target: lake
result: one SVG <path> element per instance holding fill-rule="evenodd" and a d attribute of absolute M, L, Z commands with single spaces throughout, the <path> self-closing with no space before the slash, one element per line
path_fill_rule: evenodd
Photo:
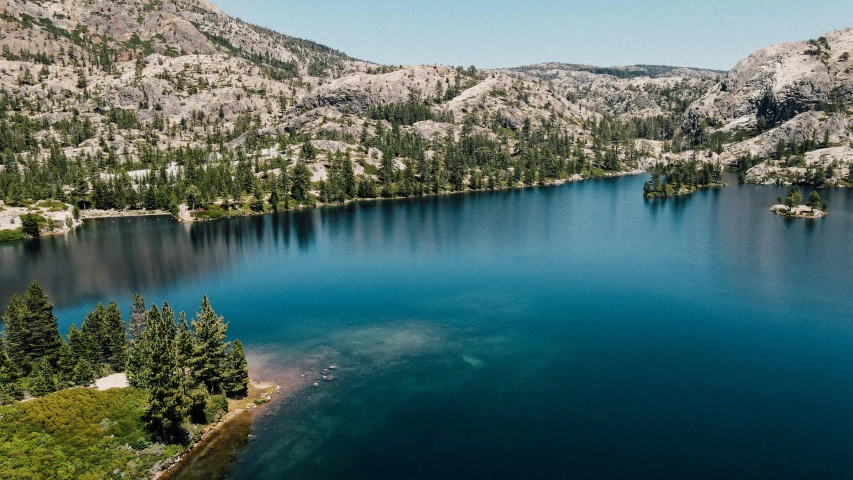
<path fill-rule="evenodd" d="M 133 292 L 194 315 L 204 293 L 230 324 L 229 336 L 245 342 L 253 376 L 292 384 L 285 397 L 253 419 L 252 441 L 239 443 L 217 472 L 224 478 L 362 479 L 533 478 L 850 478 L 853 461 L 853 189 L 818 190 L 831 209 L 828 217 L 818 220 L 786 219 L 767 211 L 786 187 L 740 185 L 727 173 L 728 187 L 665 200 L 642 199 L 643 175 L 548 187 L 375 202 L 189 225 L 158 217 L 93 220 L 69 235 L 0 246 L 0 302 L 38 278 L 55 304 L 63 333 L 99 301 L 117 300 L 127 313 Z M 319 368 L 338 364 L 337 380 L 310 387 Z"/>

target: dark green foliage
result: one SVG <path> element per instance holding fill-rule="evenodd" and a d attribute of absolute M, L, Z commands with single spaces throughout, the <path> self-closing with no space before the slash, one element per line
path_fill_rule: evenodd
<path fill-rule="evenodd" d="M 808 201 L 809 206 L 813 209 L 817 209 L 821 208 L 821 200 L 820 196 L 817 191 L 813 191 L 810 195 Z"/>
<path fill-rule="evenodd" d="M 746 155 L 742 156 L 737 159 L 737 165 L 738 179 L 739 183 L 744 183 L 748 170 L 759 163 L 760 163 L 760 160 L 751 156 L 750 153 Z"/>
<path fill-rule="evenodd" d="M 59 349 L 63 342 L 58 330 L 56 319 L 52 312 L 52 305 L 47 300 L 38 282 L 33 282 L 28 288 L 23 300 L 16 292 L 12 297 L 3 315 L 5 326 L 9 359 L 20 370 L 22 375 L 27 376 L 35 365 L 43 360 L 47 361 L 49 365 L 55 366 L 58 358 Z"/>
<path fill-rule="evenodd" d="M 404 125 L 411 125 L 420 121 L 437 119 L 435 115 L 432 111 L 430 106 L 418 101 L 413 100 L 405 103 L 401 103 L 371 106 L 368 115 L 372 120 L 385 120 L 393 124 Z"/>
<path fill-rule="evenodd" d="M 211 393 L 221 393 L 223 389 L 224 371 L 223 367 L 226 363 L 226 352 L 227 346 L 225 342 L 227 326 L 223 318 L 214 312 L 206 296 L 204 296 L 197 318 L 192 321 L 192 325 L 196 340 L 192 361 L 193 369 L 199 382 L 204 384 Z"/>
<path fill-rule="evenodd" d="M 189 396 L 185 393 L 183 374 L 178 367 L 174 348 L 176 331 L 174 313 L 165 302 L 161 313 L 154 305 L 148 314 L 145 334 L 148 344 L 146 349 L 148 356 L 145 366 L 144 374 L 145 380 L 144 384 L 149 393 L 149 402 L 146 411 L 146 419 L 150 428 L 157 438 L 168 443 L 180 438 L 181 425 L 188 413 L 191 405 Z"/>
<path fill-rule="evenodd" d="M 177 330 L 176 345 L 176 353 L 178 365 L 186 375 L 192 375 L 192 366 L 193 356 L 196 349 L 196 341 L 195 336 L 189 327 L 185 314 L 181 312 Z"/>
<path fill-rule="evenodd" d="M 249 374 L 248 370 L 248 366 L 241 342 L 235 339 L 227 355 L 226 364 L 223 386 L 224 391 L 229 398 L 240 397 L 245 396 L 248 391 Z"/>
<path fill-rule="evenodd" d="M 694 160 L 683 162 L 675 162 L 667 164 L 657 164 L 650 169 L 651 180 L 644 184 L 644 196 L 648 198 L 658 198 L 685 194 L 694 192 L 699 188 L 715 185 L 722 185 L 722 175 L 723 169 L 721 164 L 700 163 Z"/>
<path fill-rule="evenodd" d="M 802 107 L 789 100 L 780 103 L 773 92 L 768 89 L 756 103 L 756 133 L 760 134 L 792 118 L 803 111 Z"/>
<path fill-rule="evenodd" d="M 47 359 L 51 365 L 55 365 L 59 349 L 63 342 L 58 328 L 57 319 L 53 314 L 53 307 L 37 281 L 33 281 L 26 290 L 24 299 L 29 316 L 30 330 L 31 334 L 28 349 L 31 353 L 31 359 Z"/>
<path fill-rule="evenodd" d="M 81 327 L 82 332 L 86 335 L 87 340 L 91 345 L 92 354 L 87 356 L 90 366 L 104 364 L 109 367 L 111 371 L 118 372 L 124 371 L 127 361 L 127 348 L 124 322 L 118 305 L 113 301 L 106 308 L 100 303 L 86 317 Z M 71 342 L 71 334 L 69 334 L 69 342 Z"/>
<path fill-rule="evenodd" d="M 53 371 L 47 359 L 43 359 L 35 365 L 30 375 L 30 391 L 32 395 L 37 397 L 44 396 L 55 391 L 56 387 L 53 375 Z"/>
<path fill-rule="evenodd" d="M 22 229 L 25 234 L 31 237 L 39 237 L 40 233 L 39 225 L 36 217 L 32 214 L 26 214 L 20 216 Z"/>
<path fill-rule="evenodd" d="M 16 292 L 12 296 L 10 301 L 3 314 L 3 320 L 5 328 L 6 344 L 6 353 L 8 356 L 10 364 L 15 366 L 20 370 L 23 375 L 27 375 L 32 368 L 31 363 L 32 356 L 29 351 L 30 345 L 30 341 L 32 337 L 31 326 L 28 321 L 29 313 L 22 297 Z"/>
<path fill-rule="evenodd" d="M 301 160 L 296 163 L 291 176 L 291 196 L 298 201 L 302 201 L 306 198 L 310 188 L 311 173 L 304 161 Z"/>
<path fill-rule="evenodd" d="M 800 205 L 803 199 L 802 193 L 797 185 L 793 185 L 790 190 L 785 200 L 785 205 L 790 209 Z"/>
<path fill-rule="evenodd" d="M 107 307 L 106 314 L 101 323 L 99 344 L 101 355 L 101 361 L 110 365 L 113 371 L 118 372 L 124 371 L 127 361 L 127 347 L 125 323 L 123 321 L 120 309 L 115 302 L 110 302 Z"/>
<path fill-rule="evenodd" d="M 134 302 L 131 306 L 131 311 L 128 323 L 128 332 L 129 338 L 132 342 L 141 337 L 147 323 L 147 312 L 144 300 L 142 296 L 136 293 L 133 297 Z"/>

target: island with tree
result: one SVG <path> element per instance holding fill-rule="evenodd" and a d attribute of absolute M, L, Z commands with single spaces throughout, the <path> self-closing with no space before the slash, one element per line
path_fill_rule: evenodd
<path fill-rule="evenodd" d="M 777 200 L 780 203 L 771 207 L 771 211 L 779 215 L 797 218 L 822 218 L 828 214 L 828 206 L 826 202 L 821 203 L 821 198 L 817 191 L 813 191 L 808 198 L 808 203 L 802 206 L 803 197 L 802 193 L 797 185 L 793 185 L 784 199 L 780 196 Z"/>
<path fill-rule="evenodd" d="M 643 192 L 645 198 L 663 198 L 694 193 L 700 188 L 726 186 L 722 181 L 722 164 L 713 164 L 705 162 L 700 163 L 694 160 L 668 163 L 658 163 L 649 169 L 651 179 L 644 184 Z"/>
<path fill-rule="evenodd" d="M 14 293 L 2 316 L 4 330 L 0 339 L 0 467 L 9 479 L 68 478 L 104 478 L 108 471 L 116 478 L 147 478 L 157 476 L 197 443 L 236 406 L 268 402 L 273 388 L 260 391 L 250 383 L 245 353 L 239 340 L 226 341 L 227 323 L 213 309 L 205 295 L 196 317 L 188 321 L 184 312 L 177 315 L 168 303 L 147 307 L 142 297 L 136 294 L 127 325 L 117 303 L 99 304 L 86 315 L 79 327 L 71 325 L 66 339 L 61 336 L 53 307 L 38 282 L 32 282 L 23 296 Z M 107 387 L 91 388 L 94 383 L 112 377 L 127 378 Z M 259 397 L 246 402 L 250 387 Z"/>

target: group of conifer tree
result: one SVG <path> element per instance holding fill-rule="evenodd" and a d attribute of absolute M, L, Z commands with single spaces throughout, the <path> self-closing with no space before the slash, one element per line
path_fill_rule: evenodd
<path fill-rule="evenodd" d="M 159 440 L 170 441 L 180 438 L 181 426 L 187 419 L 199 424 L 208 421 L 206 412 L 212 402 L 222 405 L 225 397 L 234 398 L 246 395 L 249 380 L 247 363 L 241 342 L 226 342 L 227 322 L 212 309 L 206 295 L 196 318 L 188 322 L 183 311 L 176 320 L 175 313 L 167 303 L 147 309 L 141 296 L 135 295 L 128 324 L 124 322 L 117 303 L 99 304 L 87 314 L 80 327 L 71 325 L 66 340 L 61 336 L 52 306 L 38 282 L 32 282 L 23 296 L 14 293 L 2 316 L 4 330 L 0 340 L 0 402 L 7 403 L 29 397 L 40 397 L 61 389 L 77 386 L 89 386 L 97 378 L 111 373 L 126 372 L 130 385 L 148 391 L 149 399 L 146 415 L 151 430 Z"/>
<path fill-rule="evenodd" d="M 706 162 L 699 162 L 693 160 L 668 163 L 660 163 L 653 166 L 649 169 L 651 180 L 644 183 L 644 196 L 648 198 L 664 197 L 694 192 L 698 188 L 715 185 L 722 185 L 723 166 L 719 163 L 713 164 Z"/>

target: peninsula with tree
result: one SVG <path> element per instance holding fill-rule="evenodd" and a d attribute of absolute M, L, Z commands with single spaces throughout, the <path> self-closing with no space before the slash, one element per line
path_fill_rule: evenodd
<path fill-rule="evenodd" d="M 229 399 L 246 398 L 250 383 L 244 350 L 239 340 L 226 341 L 227 323 L 213 309 L 205 295 L 195 318 L 188 320 L 183 312 L 177 315 L 168 303 L 147 307 L 142 297 L 136 294 L 127 324 L 117 303 L 99 304 L 86 315 L 79 327 L 72 324 L 65 339 L 61 336 L 53 307 L 38 282 L 31 283 L 23 296 L 14 293 L 2 316 L 4 329 L 0 341 L 0 472 L 9 479 L 103 478 L 104 472 L 112 472 L 118 478 L 152 478 L 171 465 L 202 438 L 207 427 L 220 421 L 229 410 Z M 97 377 L 126 375 L 128 387 L 103 390 L 91 388 Z M 263 392 L 263 401 L 269 399 L 269 392 Z"/>

